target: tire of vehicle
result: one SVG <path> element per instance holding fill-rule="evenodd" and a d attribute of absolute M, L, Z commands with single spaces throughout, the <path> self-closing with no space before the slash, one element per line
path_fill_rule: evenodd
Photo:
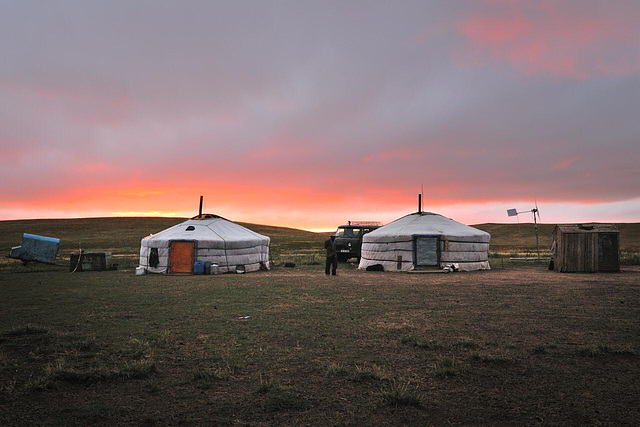
<path fill-rule="evenodd" d="M 338 254 L 337 257 L 337 261 L 343 263 L 347 261 L 347 256 L 342 254 Z"/>

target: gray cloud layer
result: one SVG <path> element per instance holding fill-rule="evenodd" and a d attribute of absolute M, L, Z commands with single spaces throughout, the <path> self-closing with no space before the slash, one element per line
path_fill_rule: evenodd
<path fill-rule="evenodd" d="M 616 2 L 616 7 L 605 8 L 598 2 L 560 2 L 548 16 L 567 25 L 550 33 L 564 40 L 537 39 L 544 53 L 522 59 L 504 47 L 512 26 L 472 41 L 463 25 L 476 17 L 495 16 L 508 22 L 515 9 L 500 4 L 469 2 L 210 2 L 132 1 L 122 2 L 0 2 L 0 178 L 3 182 L 0 198 L 6 202 L 38 198 L 57 189 L 78 189 L 86 185 L 83 176 L 123 185 L 150 178 L 162 187 L 159 171 L 185 183 L 205 173 L 213 180 L 277 186 L 295 185 L 327 192 L 349 181 L 353 189 L 390 188 L 401 192 L 425 182 L 430 198 L 446 200 L 508 200 L 523 197 L 560 201 L 625 200 L 640 197 L 640 85 L 639 30 L 629 23 L 640 21 L 640 8 L 636 2 Z M 544 11 L 528 6 L 516 10 L 526 38 L 532 24 L 551 22 Z M 576 59 L 577 68 L 565 73 L 551 62 L 565 57 Z"/>

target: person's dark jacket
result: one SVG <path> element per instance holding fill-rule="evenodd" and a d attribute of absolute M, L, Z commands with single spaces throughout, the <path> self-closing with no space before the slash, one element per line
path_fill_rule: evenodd
<path fill-rule="evenodd" d="M 159 263 L 159 257 L 158 248 L 151 248 L 151 251 L 149 257 L 149 266 L 153 268 L 154 268 L 158 267 Z"/>
<path fill-rule="evenodd" d="M 327 251 L 327 257 L 333 257 L 337 256 L 337 251 L 336 247 L 335 240 L 329 239 L 325 241 L 325 248 Z"/>

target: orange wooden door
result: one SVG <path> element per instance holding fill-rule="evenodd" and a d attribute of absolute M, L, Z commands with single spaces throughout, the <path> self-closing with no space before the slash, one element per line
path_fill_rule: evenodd
<path fill-rule="evenodd" d="M 171 242 L 170 261 L 171 273 L 192 273 L 194 264 L 194 242 L 176 241 Z"/>

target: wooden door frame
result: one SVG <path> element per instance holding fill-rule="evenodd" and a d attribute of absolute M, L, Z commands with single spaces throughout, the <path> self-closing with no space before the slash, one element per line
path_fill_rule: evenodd
<path fill-rule="evenodd" d="M 168 259 L 169 261 L 169 274 L 194 274 L 194 264 L 197 257 L 196 255 L 197 249 L 197 240 L 180 239 L 175 240 L 171 240 L 169 243 Z M 174 273 L 172 270 L 172 262 L 171 264 L 172 256 L 172 249 L 171 247 L 174 242 L 184 242 L 193 244 L 193 248 L 191 264 L 189 273 L 181 272 Z"/>
<path fill-rule="evenodd" d="M 613 272 L 620 271 L 620 246 L 619 233 L 610 231 L 605 232 L 599 232 L 597 240 L 598 262 L 598 271 L 609 272 Z M 616 268 L 611 270 L 604 270 L 600 265 L 600 254 L 601 240 L 601 236 L 607 234 L 615 237 L 611 240 L 615 245 L 615 261 L 614 259 Z"/>
<path fill-rule="evenodd" d="M 441 261 L 441 251 L 440 247 L 441 237 L 440 235 L 428 234 L 412 234 L 413 256 L 413 263 L 415 269 L 420 268 L 439 268 Z M 436 238 L 436 252 L 437 260 L 436 265 L 426 266 L 418 265 L 417 254 L 417 238 Z"/>

